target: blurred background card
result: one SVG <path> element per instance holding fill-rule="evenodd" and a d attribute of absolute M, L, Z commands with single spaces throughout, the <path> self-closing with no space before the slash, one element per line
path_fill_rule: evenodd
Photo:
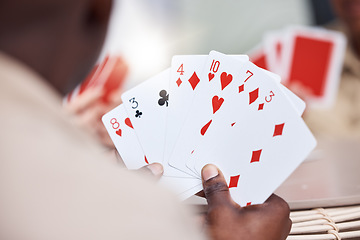
<path fill-rule="evenodd" d="M 283 29 L 273 31 L 269 31 L 265 33 L 261 43 L 255 48 L 249 52 L 250 58 L 256 65 L 275 73 L 281 76 L 283 84 L 292 90 L 305 100 L 310 108 L 326 109 L 332 107 L 337 95 L 341 74 L 346 45 L 346 41 L 345 37 L 341 32 L 329 30 L 318 27 L 294 26 L 290 26 Z"/>
<path fill-rule="evenodd" d="M 123 86 L 126 76 L 128 72 L 128 66 L 123 58 L 119 56 L 115 55 L 107 55 L 103 61 L 95 65 L 86 78 L 72 91 L 65 97 L 64 104 L 69 103 L 75 101 L 75 99 L 81 95 L 89 89 L 100 88 L 103 90 L 102 94 L 101 99 L 105 104 L 111 101 L 112 94 L 120 91 Z"/>
<path fill-rule="evenodd" d="M 261 44 L 259 44 L 254 48 L 248 52 L 249 58 L 251 62 L 252 62 L 259 67 L 265 69 L 269 70 L 268 63 L 267 55 L 265 52 L 264 47 L 262 42 Z"/>
<path fill-rule="evenodd" d="M 284 56 L 283 60 L 284 66 L 284 83 L 291 88 L 292 85 L 303 90 L 307 96 L 307 101 L 312 108 L 327 108 L 331 107 L 336 98 L 343 62 L 346 41 L 344 35 L 334 31 L 311 27 L 291 27 L 286 30 L 286 38 L 284 46 Z"/>
<path fill-rule="evenodd" d="M 267 61 L 268 69 L 269 70 L 280 75 L 283 79 L 284 71 L 283 67 L 284 65 L 284 50 L 283 52 L 285 38 L 284 40 L 284 31 L 282 30 L 278 30 L 274 31 L 270 31 L 265 34 L 263 39 L 264 53 L 266 56 Z"/>

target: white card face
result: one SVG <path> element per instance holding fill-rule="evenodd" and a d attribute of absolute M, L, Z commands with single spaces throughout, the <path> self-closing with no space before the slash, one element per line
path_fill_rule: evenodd
<path fill-rule="evenodd" d="M 175 177 L 162 176 L 160 180 L 159 179 L 159 184 L 160 184 L 177 195 L 181 200 L 185 200 L 185 199 L 190 197 L 198 192 L 202 190 L 202 182 L 201 180 L 197 178 L 193 178 Z"/>
<path fill-rule="evenodd" d="M 167 123 L 166 140 L 166 144 L 164 158 L 164 165 L 168 165 L 167 163 L 169 160 L 177 139 L 179 136 L 186 117 L 192 104 L 195 93 L 205 84 L 208 83 L 200 80 L 199 76 L 204 66 L 206 60 L 208 56 L 206 55 L 181 55 L 173 57 L 171 70 L 170 85 L 171 105 L 169 106 Z M 183 166 L 175 168 L 180 170 L 194 176 L 194 173 L 185 167 L 185 159 L 178 163 Z M 169 165 L 170 168 L 165 175 L 168 176 L 182 176 L 175 173 L 180 173 Z M 238 59 L 244 61 L 248 60 L 248 56 L 244 55 L 232 55 Z"/>
<path fill-rule="evenodd" d="M 176 106 L 178 107 L 173 108 L 174 114 L 169 114 L 171 120 L 168 120 L 167 135 L 172 131 L 178 132 L 172 136 L 179 136 L 181 128 L 176 128 L 170 131 L 172 127 L 171 122 L 178 123 L 175 125 L 183 125 L 179 123 L 180 122 L 184 122 L 185 116 L 187 115 L 186 113 L 191 106 L 191 101 L 194 95 L 195 91 L 195 86 L 197 89 L 197 84 L 201 86 L 198 87 L 198 91 L 202 91 L 203 81 L 200 85 L 200 80 L 198 77 L 199 73 L 199 69 L 202 69 L 204 67 L 198 68 L 194 67 L 202 61 L 201 65 L 204 65 L 207 57 L 201 56 L 175 56 L 173 60 L 172 74 L 170 86 L 172 85 L 174 90 L 175 89 L 179 90 L 184 81 L 182 79 L 190 79 L 193 85 L 187 88 L 187 94 L 183 94 L 184 90 L 173 93 L 172 94 L 172 103 L 179 102 L 171 106 Z M 177 163 L 172 162 L 170 165 L 174 167 L 183 171 L 191 169 L 191 172 L 188 173 L 195 176 L 200 177 L 196 171 L 191 167 L 188 161 L 190 160 L 189 158 L 185 161 L 181 161 L 180 156 Z M 262 69 L 268 75 L 276 82 L 280 83 L 281 78 L 277 75 L 266 70 Z M 190 69 L 197 69 L 194 75 L 194 72 L 190 71 L 191 77 L 185 75 L 181 79 L 181 75 L 185 68 Z M 249 57 L 242 55 L 229 55 L 240 61 L 247 61 Z M 296 101 L 298 97 L 290 92 L 289 94 L 291 98 L 295 98 Z M 179 109 L 178 106 L 184 106 L 180 112 L 178 112 L 182 114 L 176 114 Z M 171 145 L 174 145 L 175 141 L 170 141 L 166 140 L 167 142 L 171 142 Z M 188 169 L 182 167 L 185 162 Z M 172 152 L 169 149 L 174 147 L 170 147 L 165 151 Z M 167 153 L 166 156 L 170 156 Z M 166 160 L 169 157 L 165 157 Z"/>
<path fill-rule="evenodd" d="M 171 103 L 168 109 L 166 132 L 165 145 L 164 160 L 165 176 L 176 176 L 181 177 L 194 175 L 194 173 L 188 171 L 186 173 L 170 166 L 168 162 L 177 139 L 180 133 L 186 116 L 193 99 L 195 91 L 200 84 L 201 87 L 199 76 L 206 61 L 207 55 L 181 55 L 172 57 L 172 64 L 170 76 L 170 89 Z"/>
<path fill-rule="evenodd" d="M 263 203 L 271 194 L 293 171 L 306 157 L 315 146 L 316 142 L 310 131 L 281 90 L 276 82 L 269 80 L 267 75 L 253 64 L 248 61 L 240 71 L 237 83 L 230 86 L 232 93 L 224 97 L 224 103 L 217 119 L 213 121 L 212 127 L 208 129 L 202 140 L 196 148 L 191 157 L 195 163 L 195 169 L 199 172 L 206 163 L 214 163 L 223 171 L 230 188 L 233 199 L 242 206 Z M 249 79 L 248 72 L 253 73 Z M 225 65 L 232 65 L 227 61 Z M 223 58 L 221 64 L 225 63 Z"/>
<path fill-rule="evenodd" d="M 106 114 L 102 117 L 102 121 L 117 150 L 125 164 L 128 169 L 137 169 L 146 165 L 147 165 L 145 156 L 139 142 L 135 132 L 132 125 L 131 121 L 128 116 L 123 105 L 118 106 Z"/>
<path fill-rule="evenodd" d="M 125 164 L 128 169 L 138 169 L 148 164 L 133 127 L 123 105 L 118 106 L 103 116 L 102 120 L 116 148 Z M 181 199 L 183 200 L 193 195 L 198 192 L 199 184 L 201 187 L 201 181 L 196 178 L 184 178 L 168 177 L 162 176 L 158 183 L 167 188 L 174 193 Z"/>
<path fill-rule="evenodd" d="M 297 112 L 299 116 L 303 116 L 302 115 L 304 112 L 306 107 L 306 103 L 300 98 L 292 92 L 287 88 L 281 84 L 279 84 L 280 88 L 285 95 L 286 95 Z"/>
<path fill-rule="evenodd" d="M 269 81 L 273 80 L 273 81 L 277 83 L 279 87 L 282 92 L 287 98 L 299 116 L 301 116 L 302 115 L 304 111 L 306 106 L 305 102 L 298 97 L 288 89 L 280 83 L 280 78 L 279 76 L 268 71 L 263 69 L 259 68 L 259 71 L 263 71 L 268 77 L 269 75 Z M 186 166 L 191 170 L 199 177 L 202 177 L 200 176 L 200 172 L 199 170 L 195 168 L 195 162 L 193 158 L 189 158 L 186 163 Z"/>
<path fill-rule="evenodd" d="M 182 129 L 176 142 L 176 144 L 169 160 L 169 164 L 174 167 L 183 171 L 189 171 L 189 168 L 185 164 L 190 157 L 192 151 L 193 151 L 196 144 L 200 139 L 208 125 L 213 115 L 212 101 L 213 93 L 226 91 L 226 88 L 232 79 L 232 75 L 222 74 L 221 70 L 223 67 L 218 66 L 219 62 L 214 60 L 213 55 L 217 55 L 226 56 L 224 55 L 213 51 L 207 59 L 204 68 L 200 77 L 200 81 L 187 114 Z M 248 59 L 246 55 L 245 62 Z M 237 60 L 240 63 L 244 61 Z M 223 66 L 226 68 L 230 66 Z M 222 81 L 219 81 L 221 77 Z M 215 103 L 218 105 L 219 102 Z"/>
<path fill-rule="evenodd" d="M 260 69 L 264 72 L 276 82 L 279 83 L 280 87 L 280 88 L 283 92 L 289 99 L 300 116 L 302 115 L 304 111 L 306 106 L 305 102 L 292 92 L 284 86 L 281 83 L 280 85 L 281 78 L 280 76 L 274 73 L 264 69 Z"/>
<path fill-rule="evenodd" d="M 190 197 L 196 194 L 202 190 L 203 190 L 203 188 L 202 183 L 198 185 L 178 195 L 178 196 L 180 199 L 181 200 L 185 200 Z"/>
<path fill-rule="evenodd" d="M 121 97 L 127 113 L 133 125 L 137 136 L 149 163 L 158 162 L 162 163 L 165 143 L 166 118 L 168 105 L 169 105 L 169 96 L 168 92 L 169 86 L 170 69 L 167 69 L 134 88 L 127 91 Z"/>
<path fill-rule="evenodd" d="M 301 116 L 305 109 L 305 102 L 303 101 L 279 82 L 282 80 L 280 76 L 265 69 L 259 68 L 263 72 L 270 77 L 269 80 L 272 80 L 279 84 L 280 87 L 283 92 L 288 98 L 291 102 L 294 107 L 299 114 L 299 116 Z M 195 168 L 195 164 L 192 158 L 188 158 L 186 162 L 186 166 L 198 177 L 200 178 L 201 177 L 199 173 Z M 233 57 L 238 60 L 246 60 L 236 55 L 226 55 Z M 241 67 L 240 65 L 239 68 Z"/>

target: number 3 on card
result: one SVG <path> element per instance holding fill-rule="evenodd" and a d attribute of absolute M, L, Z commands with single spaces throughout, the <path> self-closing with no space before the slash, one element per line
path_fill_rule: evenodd
<path fill-rule="evenodd" d="M 265 97 L 265 101 L 267 102 L 271 102 L 272 101 L 272 97 L 276 95 L 272 92 L 274 91 L 270 91 L 270 95 Z"/>
<path fill-rule="evenodd" d="M 135 99 L 135 97 L 132 98 L 128 101 L 133 104 L 132 109 L 136 109 L 138 107 L 138 103 Z"/>

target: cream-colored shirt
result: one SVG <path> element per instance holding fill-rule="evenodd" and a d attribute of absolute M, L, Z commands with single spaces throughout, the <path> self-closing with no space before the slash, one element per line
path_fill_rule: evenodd
<path fill-rule="evenodd" d="M 327 138 L 360 138 L 360 61 L 353 49 L 351 43 L 348 43 L 345 54 L 343 69 L 337 97 L 332 108 L 324 110 L 307 110 L 304 115 L 304 119 L 316 137 L 317 136 Z M 336 23 L 328 27 L 334 30 L 342 31 L 347 35 L 345 28 L 340 23 Z"/>
<path fill-rule="evenodd" d="M 34 72 L 18 62 L 0 53 L 0 142 L 0 239 L 15 240 L 70 240 L 169 239 L 205 239 L 192 222 L 189 209 L 179 203 L 173 195 L 158 187 L 150 179 L 144 178 L 122 169 L 113 161 L 106 159 L 103 149 L 87 135 L 72 125 L 62 111 L 60 96 Z"/>

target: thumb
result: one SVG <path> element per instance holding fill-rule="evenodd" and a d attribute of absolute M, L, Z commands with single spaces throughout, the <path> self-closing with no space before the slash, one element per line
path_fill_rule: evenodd
<path fill-rule="evenodd" d="M 211 164 L 208 164 L 203 167 L 202 172 L 202 180 L 204 192 L 206 198 L 209 206 L 209 208 L 218 206 L 223 205 L 228 205 L 233 203 L 227 184 L 222 173 L 216 166 Z"/>
<path fill-rule="evenodd" d="M 155 179 L 159 179 L 163 174 L 164 170 L 162 165 L 159 163 L 154 163 L 150 164 L 140 168 L 141 169 L 135 170 L 137 171 L 153 177 L 155 177 Z"/>

